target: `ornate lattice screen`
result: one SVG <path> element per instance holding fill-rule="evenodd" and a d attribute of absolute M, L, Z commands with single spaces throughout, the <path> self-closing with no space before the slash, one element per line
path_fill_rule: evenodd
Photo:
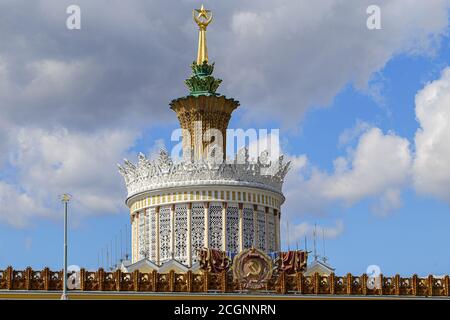
<path fill-rule="evenodd" d="M 195 203 L 192 205 L 191 220 L 191 235 L 192 251 L 193 261 L 196 262 L 197 260 L 197 250 L 204 248 L 205 226 L 205 211 L 203 203 Z"/>
<path fill-rule="evenodd" d="M 159 218 L 160 218 L 159 224 L 160 228 L 160 258 L 161 262 L 168 260 L 172 258 L 171 247 L 171 211 L 169 206 L 165 206 L 160 208 L 160 214 Z"/>
<path fill-rule="evenodd" d="M 234 252 L 238 252 L 239 248 L 239 208 L 237 203 L 229 203 L 227 209 L 227 215 L 226 213 L 227 221 L 226 225 L 227 231 L 227 251 Z"/>
<path fill-rule="evenodd" d="M 243 209 L 243 223 L 244 231 L 243 244 L 244 248 L 249 248 L 253 247 L 254 235 L 253 206 L 249 205 L 245 205 Z"/>
<path fill-rule="evenodd" d="M 187 264 L 187 239 L 188 225 L 187 204 L 180 204 L 175 206 L 175 219 L 174 226 L 175 248 L 175 258 L 183 264 Z"/>
<path fill-rule="evenodd" d="M 209 210 L 209 229 L 208 227 L 209 234 L 209 247 L 215 249 L 222 250 L 222 240 L 223 242 L 222 236 L 223 226 L 222 228 L 223 223 L 222 216 L 222 207 L 221 203 L 210 203 Z"/>
<path fill-rule="evenodd" d="M 257 213 L 257 229 L 258 227 L 257 234 L 257 247 L 261 250 L 265 251 L 266 249 L 266 225 L 265 216 L 266 216 L 265 212 L 264 207 L 258 206 Z"/>
<path fill-rule="evenodd" d="M 269 214 L 268 212 L 267 218 L 266 229 L 267 227 L 268 249 L 267 247 L 268 252 L 272 252 L 276 251 L 275 244 L 276 241 L 275 236 L 275 219 L 273 209 L 269 209 Z"/>
<path fill-rule="evenodd" d="M 147 234 L 148 228 L 148 213 L 149 212 L 145 211 L 141 213 L 140 212 L 139 221 L 139 227 L 138 235 L 139 233 L 138 240 L 139 245 L 138 259 L 140 260 L 148 257 L 148 232 Z"/>

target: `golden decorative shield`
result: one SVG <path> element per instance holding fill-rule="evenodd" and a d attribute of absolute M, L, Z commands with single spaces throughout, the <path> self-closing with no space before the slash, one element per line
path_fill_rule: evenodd
<path fill-rule="evenodd" d="M 233 272 L 234 280 L 238 282 L 243 289 L 256 290 L 264 289 L 272 276 L 272 270 L 273 270 L 271 258 L 261 251 L 255 248 L 247 249 L 236 255 L 233 261 Z"/>

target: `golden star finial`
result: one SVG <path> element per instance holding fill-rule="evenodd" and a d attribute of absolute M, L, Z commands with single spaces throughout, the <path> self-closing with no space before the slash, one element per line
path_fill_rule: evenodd
<path fill-rule="evenodd" d="M 194 19 L 199 26 L 199 27 L 204 28 L 206 28 L 212 20 L 212 14 L 210 10 L 206 10 L 203 5 L 202 5 L 200 9 L 196 9 L 193 11 L 194 15 Z"/>
<path fill-rule="evenodd" d="M 197 18 L 200 19 L 202 17 L 206 19 L 208 19 L 208 13 L 210 13 L 210 10 L 205 10 L 204 7 L 203 3 L 201 7 L 202 8 L 194 10 L 198 13 L 198 14 Z"/>

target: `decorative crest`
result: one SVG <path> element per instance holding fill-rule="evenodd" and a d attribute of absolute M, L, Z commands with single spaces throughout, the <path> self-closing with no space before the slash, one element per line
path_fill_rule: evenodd
<path fill-rule="evenodd" d="M 247 149 L 241 150 L 232 163 L 211 163 L 205 160 L 200 160 L 175 163 L 173 161 L 165 149 L 162 149 L 159 155 L 155 161 L 151 161 L 141 154 L 137 166 L 126 159 L 123 165 L 119 165 L 119 172 L 124 178 L 128 191 L 128 196 L 130 197 L 139 193 L 164 188 L 177 186 L 210 185 L 235 185 L 262 188 L 276 192 L 281 193 L 282 186 L 285 176 L 289 169 L 290 162 L 285 163 L 281 160 L 275 161 L 267 161 L 265 152 L 255 161 L 249 161 Z"/>
<path fill-rule="evenodd" d="M 273 268 L 271 259 L 263 252 L 255 248 L 246 249 L 234 257 L 233 266 L 233 271 L 234 279 L 243 289 L 252 290 L 259 290 L 267 287 L 267 285 L 272 276 Z"/>

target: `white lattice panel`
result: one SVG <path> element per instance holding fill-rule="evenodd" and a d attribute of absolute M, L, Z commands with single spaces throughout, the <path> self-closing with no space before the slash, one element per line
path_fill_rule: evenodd
<path fill-rule="evenodd" d="M 253 211 L 253 207 L 251 206 L 244 206 L 243 211 L 243 226 L 244 230 L 243 235 L 243 244 L 244 248 L 249 248 L 253 247 L 254 230 Z"/>
<path fill-rule="evenodd" d="M 268 252 L 272 252 L 276 251 L 275 245 L 276 247 L 275 230 L 275 219 L 274 214 L 272 209 L 271 208 L 267 217 L 267 226 L 266 224 L 267 229 L 268 245 L 268 249 L 267 247 Z"/>
<path fill-rule="evenodd" d="M 257 235 L 257 245 L 258 249 L 265 251 L 266 249 L 266 236 L 265 213 L 264 208 L 260 207 L 258 207 L 257 214 L 257 226 L 258 230 Z"/>
<path fill-rule="evenodd" d="M 234 204 L 230 203 L 228 205 L 226 214 L 227 220 L 226 226 L 227 228 L 226 232 L 227 236 L 227 251 L 234 252 L 239 252 L 239 211 L 238 204 Z"/>
<path fill-rule="evenodd" d="M 147 212 L 145 211 L 139 214 L 139 222 L 138 241 L 139 245 L 138 259 L 140 260 L 148 257 L 148 250 L 147 243 L 148 245 L 147 238 L 147 230 L 146 226 L 147 222 Z"/>
<path fill-rule="evenodd" d="M 175 220 L 174 224 L 175 248 L 175 259 L 184 264 L 187 264 L 187 238 L 188 226 L 187 205 L 185 204 L 175 205 Z"/>
<path fill-rule="evenodd" d="M 159 218 L 160 218 L 159 224 L 160 228 L 160 261 L 162 262 L 168 260 L 172 258 L 171 247 L 171 211 L 169 206 L 165 206 L 160 208 L 160 214 Z"/>
<path fill-rule="evenodd" d="M 192 205 L 191 218 L 191 230 L 192 252 L 193 262 L 197 262 L 197 250 L 204 248 L 205 224 L 205 216 L 204 211 L 205 211 L 203 203 L 195 203 Z"/>
<path fill-rule="evenodd" d="M 222 216 L 222 205 L 219 203 L 211 203 L 209 207 L 209 229 L 208 227 L 209 235 L 209 247 L 215 249 L 222 250 L 222 223 L 223 225 Z"/>

